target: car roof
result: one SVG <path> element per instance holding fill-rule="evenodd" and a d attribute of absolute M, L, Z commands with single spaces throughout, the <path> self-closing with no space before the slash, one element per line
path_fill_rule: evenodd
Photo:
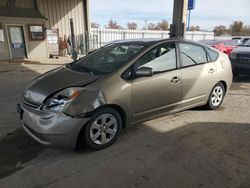
<path fill-rule="evenodd" d="M 146 44 L 150 45 L 155 44 L 161 42 L 168 42 L 185 41 L 195 43 L 194 41 L 184 40 L 186 39 L 174 38 L 163 39 L 161 38 L 140 38 L 138 39 L 129 39 L 121 40 L 113 41 L 112 43 L 118 44 L 122 43 L 141 44 Z"/>

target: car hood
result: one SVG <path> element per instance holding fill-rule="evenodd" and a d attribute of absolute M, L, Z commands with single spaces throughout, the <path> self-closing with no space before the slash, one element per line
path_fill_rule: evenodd
<path fill-rule="evenodd" d="M 241 54 L 250 54 L 250 47 L 239 47 L 235 48 L 232 52 L 232 53 Z"/>
<path fill-rule="evenodd" d="M 37 105 L 38 105 L 42 104 L 45 99 L 49 96 L 59 91 L 69 87 L 84 86 L 85 86 L 95 81 L 99 78 L 99 76 L 93 75 L 86 73 L 73 71 L 64 66 L 58 68 L 48 72 L 34 79 L 28 86 L 25 90 L 23 95 L 23 99 L 27 102 Z"/>

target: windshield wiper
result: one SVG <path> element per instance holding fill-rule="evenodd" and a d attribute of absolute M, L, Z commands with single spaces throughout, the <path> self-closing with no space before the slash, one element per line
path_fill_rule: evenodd
<path fill-rule="evenodd" d="M 90 74 L 93 75 L 95 74 L 86 67 L 82 66 L 81 66 L 74 64 L 68 64 L 68 66 L 72 69 L 76 71 L 83 72 L 81 71 L 86 72 Z"/>

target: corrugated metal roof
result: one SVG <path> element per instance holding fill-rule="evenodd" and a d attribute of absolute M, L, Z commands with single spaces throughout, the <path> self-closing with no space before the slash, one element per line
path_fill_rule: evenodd
<path fill-rule="evenodd" d="M 30 18 L 41 19 L 45 19 L 45 18 L 38 10 L 31 8 L 12 8 L 4 7 L 0 7 L 0 17 L 13 17 Z"/>

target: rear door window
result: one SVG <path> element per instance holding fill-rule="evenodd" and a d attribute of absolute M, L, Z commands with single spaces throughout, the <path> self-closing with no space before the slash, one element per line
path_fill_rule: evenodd
<path fill-rule="evenodd" d="M 186 67 L 191 66 L 208 62 L 208 59 L 207 54 L 203 48 L 204 47 L 188 43 L 179 43 L 179 51 L 182 64 L 182 67 Z"/>
<path fill-rule="evenodd" d="M 206 48 L 208 54 L 210 59 L 210 61 L 214 62 L 215 61 L 216 61 L 219 55 L 218 52 L 215 51 L 209 48 Z"/>

